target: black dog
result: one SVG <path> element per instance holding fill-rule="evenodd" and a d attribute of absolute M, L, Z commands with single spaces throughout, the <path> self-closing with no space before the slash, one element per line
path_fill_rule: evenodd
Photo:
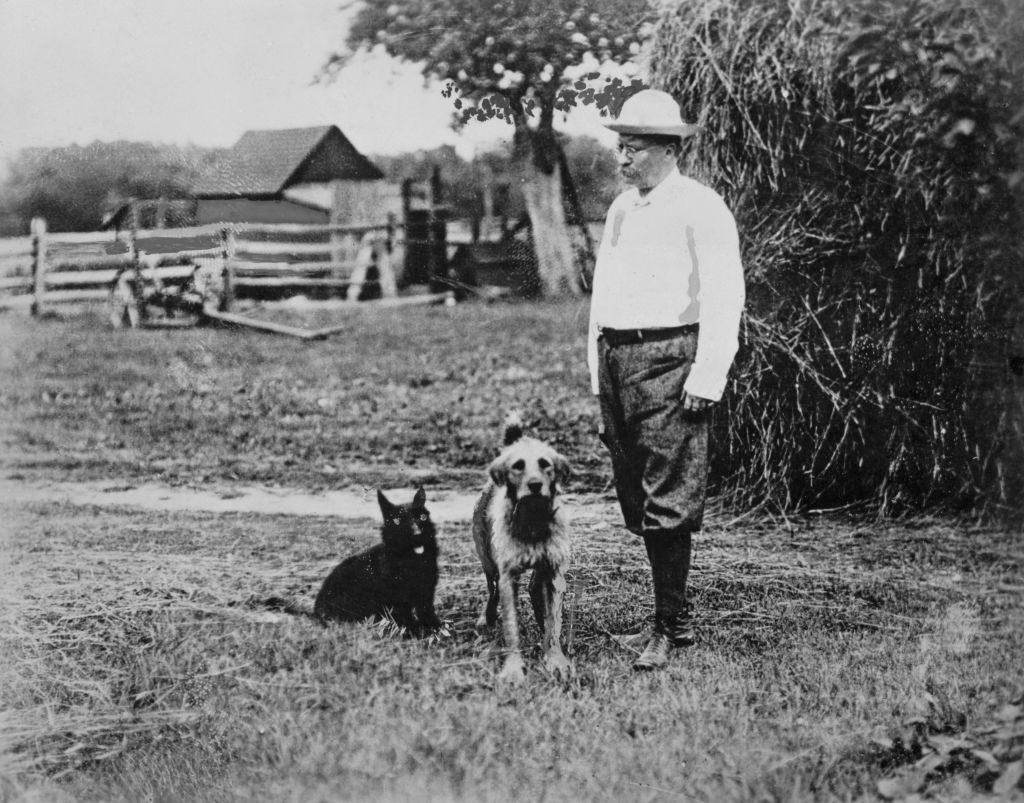
<path fill-rule="evenodd" d="M 411 633 L 419 635 L 439 628 L 441 624 L 434 610 L 434 595 L 438 577 L 438 551 L 435 528 L 425 505 L 425 492 L 419 488 L 410 504 L 394 505 L 378 490 L 378 500 L 383 517 L 382 542 L 365 551 L 347 558 L 334 568 L 324 582 L 315 602 L 314 616 L 321 621 L 356 621 L 368 618 L 388 616 Z"/>

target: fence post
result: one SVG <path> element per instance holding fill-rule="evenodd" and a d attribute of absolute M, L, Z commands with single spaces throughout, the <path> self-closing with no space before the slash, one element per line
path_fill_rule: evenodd
<path fill-rule="evenodd" d="M 436 214 L 436 208 L 439 201 L 440 191 L 440 168 L 435 165 L 432 169 L 428 184 L 427 243 L 427 274 L 428 286 L 433 288 L 436 284 L 439 267 L 436 252 L 435 224 Z"/>
<path fill-rule="evenodd" d="M 135 219 L 133 214 L 131 227 L 129 231 L 128 250 L 129 258 L 133 269 L 137 274 L 139 270 L 139 254 L 137 246 L 137 228 L 135 224 Z"/>
<path fill-rule="evenodd" d="M 236 246 L 234 229 L 228 225 L 221 229 L 220 236 L 223 262 L 222 269 L 222 276 L 223 290 L 219 307 L 220 311 L 229 311 L 233 304 L 235 287 L 234 276 L 234 257 Z"/>
<path fill-rule="evenodd" d="M 397 296 L 397 287 L 400 279 L 404 281 L 405 275 L 405 257 L 407 250 L 405 242 L 406 238 L 406 225 L 408 218 L 407 214 L 400 223 L 396 220 L 396 216 L 393 212 L 389 212 L 386 248 L 388 254 L 387 258 L 392 275 L 395 279 Z"/>
<path fill-rule="evenodd" d="M 397 296 L 397 283 L 391 260 L 391 250 L 386 237 L 376 237 L 374 251 L 376 255 L 376 264 L 378 276 L 378 280 L 382 298 L 393 298 Z"/>
<path fill-rule="evenodd" d="M 358 249 L 356 237 L 353 233 L 332 230 L 329 235 L 331 271 L 330 276 L 335 279 L 345 279 L 351 276 Z M 332 182 L 332 203 L 329 221 L 333 225 L 350 224 L 354 222 L 353 215 L 358 203 L 355 186 L 349 182 L 338 180 Z"/>
<path fill-rule="evenodd" d="M 358 301 L 364 285 L 369 267 L 372 260 L 374 249 L 371 232 L 367 231 L 362 237 L 360 241 L 354 266 L 346 292 L 346 300 L 352 302 Z"/>
<path fill-rule="evenodd" d="M 43 313 L 47 265 L 47 249 L 46 238 L 47 224 L 44 218 L 37 217 L 31 220 L 30 229 L 32 236 L 32 263 L 33 285 L 33 301 L 30 309 L 33 316 L 39 316 Z"/>

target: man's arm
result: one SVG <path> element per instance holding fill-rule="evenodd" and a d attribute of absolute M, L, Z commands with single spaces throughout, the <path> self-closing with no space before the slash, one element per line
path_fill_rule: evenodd
<path fill-rule="evenodd" d="M 745 301 L 745 290 L 738 235 L 734 218 L 722 200 L 716 196 L 713 202 L 702 205 L 699 218 L 691 228 L 699 282 L 700 322 L 697 350 L 693 366 L 684 387 L 683 407 L 693 412 L 702 412 L 709 403 L 718 401 L 724 393 L 728 372 L 738 349 L 739 324 Z"/>
<path fill-rule="evenodd" d="M 587 341 L 587 360 L 590 376 L 592 394 L 596 396 L 599 392 L 598 373 L 598 326 L 599 306 L 607 301 L 603 298 L 602 289 L 602 273 L 601 268 L 603 259 L 611 247 L 611 238 L 613 214 L 617 208 L 618 198 L 611 205 L 607 214 L 601 240 L 597 254 L 592 282 Z"/>

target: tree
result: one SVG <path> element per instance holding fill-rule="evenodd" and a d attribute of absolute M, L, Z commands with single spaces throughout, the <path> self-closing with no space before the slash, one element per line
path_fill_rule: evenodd
<path fill-rule="evenodd" d="M 130 198 L 187 198 L 198 171 L 216 152 L 195 146 L 181 147 L 122 141 L 107 143 L 97 141 L 88 145 L 48 149 L 36 148 L 22 150 L 10 160 L 6 178 L 0 186 L 0 219 L 9 220 L 19 233 L 27 233 L 29 220 L 36 216 L 45 217 L 50 231 L 90 231 L 99 227 L 103 215 Z"/>
<path fill-rule="evenodd" d="M 421 64 L 425 76 L 445 83 L 445 95 L 452 98 L 459 124 L 498 118 L 514 126 L 513 154 L 531 224 L 542 289 L 546 295 L 581 293 L 580 275 L 566 220 L 559 141 L 554 130 L 555 115 L 579 104 L 593 105 L 604 113 L 615 113 L 624 99 L 644 85 L 640 81 L 602 73 L 598 65 L 624 65 L 640 53 L 642 40 L 649 32 L 657 13 L 650 0 L 365 0 L 350 29 L 346 52 L 332 56 L 325 68 L 329 74 L 341 69 L 356 50 L 381 45 L 392 55 Z"/>

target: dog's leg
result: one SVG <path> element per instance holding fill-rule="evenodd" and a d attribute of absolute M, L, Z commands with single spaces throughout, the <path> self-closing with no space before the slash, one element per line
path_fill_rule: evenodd
<path fill-rule="evenodd" d="M 531 599 L 538 624 L 542 630 L 542 646 L 544 666 L 557 678 L 565 681 L 571 677 L 574 668 L 564 654 L 561 647 L 561 627 L 562 611 L 566 582 L 563 574 L 549 566 L 540 566 L 534 571 L 530 586 Z"/>
<path fill-rule="evenodd" d="M 479 628 L 491 627 L 497 622 L 499 597 L 497 577 L 491 574 L 486 574 L 486 578 L 488 591 L 488 597 L 481 611 L 481 613 L 476 625 Z"/>
<path fill-rule="evenodd" d="M 421 628 L 426 631 L 434 631 L 438 630 L 442 627 L 442 623 L 436 613 L 432 599 L 416 609 L 417 620 Z"/>
<path fill-rule="evenodd" d="M 521 683 L 525 678 L 524 664 L 519 645 L 519 630 L 516 609 L 516 578 L 510 573 L 502 571 L 498 578 L 498 592 L 501 610 L 501 616 L 506 657 L 502 669 L 499 674 L 499 681 L 515 684 Z"/>
<path fill-rule="evenodd" d="M 395 623 L 404 628 L 412 635 L 416 635 L 418 630 L 416 621 L 413 612 L 413 606 L 406 601 L 391 610 L 391 617 Z"/>

